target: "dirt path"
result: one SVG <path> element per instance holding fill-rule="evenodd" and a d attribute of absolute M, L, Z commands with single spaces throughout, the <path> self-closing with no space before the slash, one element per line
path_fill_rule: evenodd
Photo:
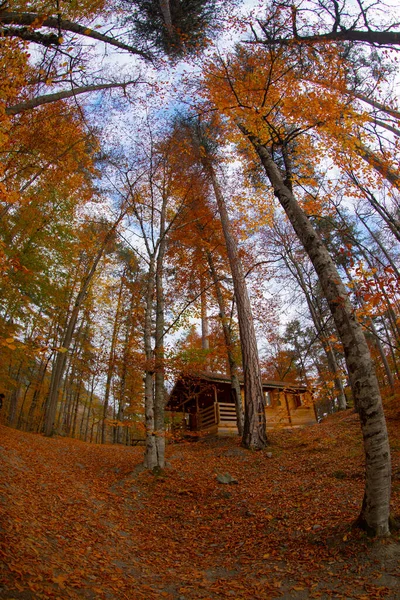
<path fill-rule="evenodd" d="M 51 439 L 0 427 L 1 482 L 0 488 L 1 534 L 0 598 L 9 600 L 64 599 L 150 600 L 157 599 L 181 600 L 229 598 L 239 600 L 285 598 L 400 598 L 399 536 L 375 543 L 351 528 L 361 502 L 363 487 L 362 453 L 356 417 L 348 413 L 336 417 L 323 424 L 293 433 L 283 431 L 272 434 L 271 459 L 266 452 L 252 453 L 241 449 L 236 440 L 208 441 L 168 446 L 169 466 L 164 475 L 156 477 L 140 469 L 143 449 L 92 445 L 68 439 Z M 400 437 L 392 431 L 394 474 L 393 510 L 400 515 Z M 229 472 L 239 483 L 230 485 L 219 485 L 216 474 Z M 392 430 L 400 429 L 395 421 Z"/>

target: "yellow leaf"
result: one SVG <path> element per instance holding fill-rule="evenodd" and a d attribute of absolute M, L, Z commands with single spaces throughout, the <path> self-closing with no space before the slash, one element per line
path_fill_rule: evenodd
<path fill-rule="evenodd" d="M 60 353 L 65 353 L 69 350 L 67 348 L 63 347 L 58 347 L 60 348 L 56 348 L 56 351 Z"/>
<path fill-rule="evenodd" d="M 6 343 L 13 343 L 14 341 L 14 339 L 15 338 L 11 337 L 6 339 Z"/>
<path fill-rule="evenodd" d="M 67 576 L 63 575 L 59 575 L 52 578 L 52 581 L 62 587 L 63 589 L 64 585 L 65 580 L 66 582 Z"/>

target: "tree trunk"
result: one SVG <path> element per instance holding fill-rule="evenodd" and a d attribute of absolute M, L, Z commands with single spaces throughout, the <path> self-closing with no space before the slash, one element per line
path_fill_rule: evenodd
<path fill-rule="evenodd" d="M 174 28 L 172 22 L 170 7 L 170 3 L 169 0 L 159 0 L 159 4 L 160 8 L 163 18 L 165 26 L 170 36 L 174 35 Z"/>
<path fill-rule="evenodd" d="M 118 225 L 121 221 L 125 213 L 121 213 L 116 221 L 107 233 L 96 255 L 90 268 L 86 273 L 82 282 L 80 290 L 75 300 L 73 308 L 63 337 L 62 348 L 68 350 L 70 346 L 80 310 L 86 296 L 88 289 L 96 271 L 98 265 Z M 51 436 L 53 433 L 58 401 L 59 390 L 64 372 L 66 361 L 66 352 L 57 352 L 54 366 L 52 371 L 51 380 L 44 425 L 44 435 Z"/>
<path fill-rule="evenodd" d="M 28 413 L 26 428 L 26 430 L 30 432 L 34 430 L 34 425 L 33 420 L 43 382 L 47 371 L 47 367 L 51 357 L 50 355 L 47 359 L 42 359 L 39 366 L 37 378 Z"/>
<path fill-rule="evenodd" d="M 151 345 L 152 335 L 152 323 L 153 301 L 155 281 L 155 258 L 154 254 L 150 258 L 149 270 L 147 277 L 147 285 L 145 315 L 144 336 L 144 341 L 145 357 L 146 361 L 144 383 L 145 408 L 146 445 L 144 463 L 147 468 L 151 470 L 158 465 L 156 443 L 155 436 L 154 401 L 154 370 L 152 344 Z"/>
<path fill-rule="evenodd" d="M 26 419 L 24 419 L 23 414 L 25 404 L 28 392 L 31 385 L 31 382 L 29 382 L 25 389 L 25 390 L 21 406 L 19 412 L 19 414 L 17 422 L 17 429 L 23 429 L 26 422 Z"/>
<path fill-rule="evenodd" d="M 15 377 L 15 388 L 11 392 L 10 396 L 8 416 L 7 423 L 9 427 L 14 427 L 16 418 L 17 409 L 21 386 L 21 378 L 22 360 L 19 365 L 18 370 Z"/>
<path fill-rule="evenodd" d="M 95 376 L 93 376 L 91 385 L 91 389 L 90 393 L 89 402 L 87 409 L 87 413 L 85 426 L 84 439 L 86 443 L 87 439 L 89 424 L 90 415 L 92 407 L 94 393 L 95 383 Z M 83 416 L 82 418 L 82 426 L 83 424 Z"/>
<path fill-rule="evenodd" d="M 115 350 L 117 342 L 118 332 L 120 326 L 119 322 L 121 310 L 122 296 L 125 275 L 125 271 L 121 277 L 120 288 L 119 286 L 117 305 L 113 327 L 110 351 L 108 363 L 106 384 L 105 387 L 105 394 L 104 398 L 101 440 L 102 445 L 106 442 L 106 421 L 111 389 L 111 385 L 115 363 Z"/>
<path fill-rule="evenodd" d="M 43 20 L 43 15 L 39 13 L 0 10 L 0 23 L 5 24 L 17 25 L 23 28 L 22 32 L 15 27 L 12 35 L 25 40 L 24 32 L 34 24 L 40 22 L 42 27 L 56 29 L 58 33 L 60 30 L 67 31 L 101 41 L 107 44 L 124 50 L 147 60 L 151 58 L 149 54 L 135 47 L 130 46 L 117 39 L 108 36 L 85 25 L 81 25 L 67 20 L 61 19 L 57 16 L 46 16 Z M 54 43 L 54 38 L 51 37 L 51 43 Z M 57 35 L 58 43 L 61 43 L 58 36 Z M 42 33 L 42 41 L 45 36 Z"/>
<path fill-rule="evenodd" d="M 81 391 L 82 383 L 82 379 L 80 379 L 74 401 L 73 411 L 72 428 L 71 433 L 71 437 L 75 437 L 75 433 L 76 429 L 78 413 L 80 400 Z"/>
<path fill-rule="evenodd" d="M 232 340 L 231 331 L 226 313 L 224 300 L 218 276 L 215 267 L 211 252 L 207 249 L 206 254 L 216 294 L 224 336 L 228 357 L 231 381 L 231 393 L 234 400 L 236 413 L 236 418 L 239 436 L 243 436 L 244 426 L 244 418 L 241 394 L 239 378 L 238 377 L 238 367 L 232 351 L 233 344 Z"/>
<path fill-rule="evenodd" d="M 342 380 L 339 374 L 336 358 L 331 344 L 324 332 L 320 320 L 309 292 L 300 267 L 289 251 L 289 256 L 296 272 L 298 282 L 305 296 L 306 300 L 314 325 L 327 357 L 328 367 L 333 376 L 339 410 L 346 410 L 347 403 Z"/>
<path fill-rule="evenodd" d="M 200 282 L 201 294 L 200 298 L 201 302 L 201 326 L 202 350 L 209 350 L 209 327 L 207 311 L 207 295 L 204 289 L 204 277 L 200 276 Z M 210 368 L 208 366 L 209 362 L 207 358 L 206 370 Z"/>
<path fill-rule="evenodd" d="M 363 504 L 357 523 L 369 532 L 376 535 L 387 535 L 389 531 L 389 524 L 391 473 L 390 451 L 385 420 L 379 388 L 373 364 L 363 330 L 357 319 L 335 265 L 319 235 L 314 229 L 306 214 L 302 211 L 290 189 L 285 184 L 278 168 L 274 162 L 268 149 L 260 143 L 259 139 L 240 128 L 248 137 L 258 154 L 276 195 L 285 211 L 294 229 L 305 249 L 316 271 L 336 325 L 344 350 L 354 401 L 360 417 L 366 461 L 366 483 Z"/>
<path fill-rule="evenodd" d="M 132 292 L 132 296 L 128 310 L 123 352 L 122 367 L 120 379 L 120 386 L 118 404 L 117 421 L 121 422 L 123 418 L 126 402 L 125 398 L 126 390 L 126 381 L 128 370 L 128 366 L 129 352 L 132 329 L 132 315 L 134 308 L 134 295 Z M 115 443 L 121 443 L 121 427 L 117 425 L 114 439 Z"/>
<path fill-rule="evenodd" d="M 225 239 L 232 276 L 237 307 L 242 355 L 244 379 L 245 401 L 245 412 L 243 438 L 243 445 L 250 449 L 262 449 L 267 445 L 266 427 L 265 404 L 255 331 L 253 321 L 251 306 L 241 262 L 238 252 L 237 245 L 232 230 L 225 202 L 211 162 L 207 156 L 203 156 L 203 164 L 212 184 L 217 203 Z"/>
<path fill-rule="evenodd" d="M 156 310 L 155 343 L 154 355 L 155 361 L 155 385 L 154 408 L 155 441 L 157 461 L 157 468 L 162 469 L 165 467 L 165 380 L 164 353 L 164 325 L 165 319 L 164 312 L 165 304 L 164 300 L 163 277 L 163 264 L 166 247 L 165 224 L 165 218 L 166 202 L 164 198 L 163 202 L 160 220 L 160 241 L 158 249 L 155 278 L 156 298 Z"/>
<path fill-rule="evenodd" d="M 395 383 L 393 375 L 391 370 L 385 353 L 377 331 L 374 323 L 372 317 L 370 323 L 372 333 L 374 337 L 374 342 L 382 361 L 386 375 L 388 383 L 393 393 L 395 390 Z"/>
<path fill-rule="evenodd" d="M 366 327 L 370 326 L 370 330 L 373 338 L 373 342 L 377 349 L 381 358 L 383 366 L 387 376 L 390 387 L 394 392 L 394 381 L 393 376 L 377 331 L 373 321 L 372 317 L 367 320 Z M 357 285 L 348 269 L 345 269 L 348 280 L 353 284 L 353 288 L 357 301 L 362 308 L 365 304 L 364 300 L 362 296 L 357 289 Z M 368 261 L 368 259 L 363 252 L 364 257 L 369 265 L 372 270 L 373 265 Z M 392 332 L 395 338 L 397 344 L 398 337 L 396 336 L 396 332 Z M 390 305 L 388 301 L 388 306 L 390 310 Z M 389 341 L 389 346 L 391 347 L 390 339 Z"/>

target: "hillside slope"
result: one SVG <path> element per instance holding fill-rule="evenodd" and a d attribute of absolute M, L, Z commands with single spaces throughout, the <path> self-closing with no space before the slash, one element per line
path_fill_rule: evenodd
<path fill-rule="evenodd" d="M 350 526 L 357 516 L 363 494 L 363 458 L 357 416 L 347 411 L 299 432 L 282 431 L 271 434 L 271 445 L 266 452 L 253 453 L 242 449 L 236 439 L 210 441 L 206 439 L 168 446 L 168 469 L 159 477 L 140 469 L 143 448 L 92 445 L 64 438 L 51 439 L 0 427 L 0 456 L 1 466 L 0 499 L 2 541 L 1 545 L 0 598 L 9 600 L 64 599 L 150 600 L 159 599 L 179 600 L 233 598 L 238 600 L 284 598 L 398 598 L 400 545 L 396 533 L 390 540 L 372 541 Z M 394 467 L 393 512 L 400 515 L 400 442 L 399 421 L 389 420 Z M 218 483 L 216 475 L 228 472 L 238 484 L 225 485 Z"/>

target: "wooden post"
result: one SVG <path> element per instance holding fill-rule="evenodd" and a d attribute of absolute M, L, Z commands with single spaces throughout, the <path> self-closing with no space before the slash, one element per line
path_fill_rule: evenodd
<path fill-rule="evenodd" d="M 310 392 L 311 397 L 313 405 L 314 413 L 317 424 L 318 422 L 318 416 L 317 412 L 316 405 L 314 398 L 314 396 L 313 392 Z"/>
<path fill-rule="evenodd" d="M 287 410 L 289 422 L 289 425 L 292 426 L 292 420 L 289 405 L 287 395 L 285 391 L 283 391 Z"/>
<path fill-rule="evenodd" d="M 214 406 L 215 418 L 215 422 L 218 426 L 220 419 L 220 415 L 219 411 L 218 398 L 216 386 L 213 386 L 214 392 Z"/>

